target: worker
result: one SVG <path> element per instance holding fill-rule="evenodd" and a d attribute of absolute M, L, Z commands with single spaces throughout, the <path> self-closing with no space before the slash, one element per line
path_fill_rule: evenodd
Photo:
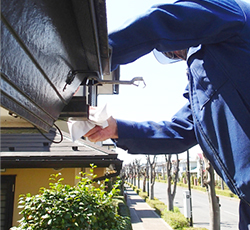
<path fill-rule="evenodd" d="M 243 0 L 180 0 L 172 4 L 166 4 L 153 6 L 149 10 L 118 30 L 109 35 L 109 43 L 112 48 L 111 69 L 115 69 L 120 65 L 130 63 L 154 50 L 158 58 L 159 53 L 171 62 L 185 59 L 187 64 L 187 77 L 189 83 L 184 94 L 188 103 L 174 115 L 171 121 L 153 122 L 135 122 L 116 119 L 111 116 L 108 120 L 109 126 L 103 129 L 97 125 L 85 135 L 91 141 L 96 142 L 112 138 L 118 147 L 122 148 L 130 153 L 143 154 L 173 154 L 180 153 L 198 144 L 217 172 L 221 176 L 228 186 L 240 199 L 240 213 L 239 230 L 245 230 L 250 229 L 250 3 Z"/>

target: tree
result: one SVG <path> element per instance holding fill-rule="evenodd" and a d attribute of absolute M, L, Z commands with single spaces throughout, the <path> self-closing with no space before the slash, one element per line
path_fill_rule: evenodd
<path fill-rule="evenodd" d="M 130 167 L 130 165 L 125 165 L 123 168 L 126 180 L 129 182 L 131 182 Z"/>
<path fill-rule="evenodd" d="M 220 230 L 220 208 L 219 199 L 216 195 L 215 188 L 214 169 L 207 158 L 206 158 L 204 154 L 203 155 L 206 168 L 205 175 L 204 184 L 206 187 L 208 194 L 209 203 L 210 209 L 210 229 L 213 230 Z"/>
<path fill-rule="evenodd" d="M 130 183 L 133 184 L 133 180 L 134 174 L 133 169 L 133 165 L 131 162 L 128 166 L 128 172 L 130 180 Z"/>
<path fill-rule="evenodd" d="M 204 187 L 204 180 L 203 182 L 204 176 L 204 172 L 203 167 L 204 161 L 201 153 L 198 157 L 199 163 L 200 178 L 201 179 L 200 183 L 201 187 Z"/>
<path fill-rule="evenodd" d="M 152 199 L 154 199 L 154 189 L 155 179 L 156 173 L 155 169 L 156 165 L 156 155 L 152 156 L 152 160 L 150 159 L 150 155 L 145 156 L 147 157 L 147 161 L 149 165 L 150 169 L 149 177 L 150 183 L 150 193 L 149 197 L 150 201 Z"/>
<path fill-rule="evenodd" d="M 134 161 L 132 163 L 132 167 L 133 181 L 133 185 L 136 186 L 136 165 Z"/>
<path fill-rule="evenodd" d="M 137 177 L 138 187 L 139 189 L 140 187 L 140 181 L 141 169 L 140 171 L 141 167 L 141 164 L 139 159 L 135 159 L 134 164 L 135 162 L 135 168 Z"/>
<path fill-rule="evenodd" d="M 173 166 L 172 161 L 171 162 L 172 155 L 168 154 L 169 155 L 165 154 L 166 166 L 167 184 L 167 207 L 168 211 L 173 211 L 174 209 L 174 198 L 176 193 L 176 189 L 178 177 L 179 169 L 179 161 L 177 153 L 176 155 L 176 164 L 174 170 L 172 166 Z M 173 180 L 173 188 L 172 185 L 172 178 Z M 173 170 L 173 178 L 172 175 L 171 170 L 172 172 Z"/>
<path fill-rule="evenodd" d="M 141 169 L 141 174 L 143 177 L 143 186 L 142 191 L 145 192 L 146 192 L 146 187 L 147 173 L 147 167 L 146 166 Z"/>
<path fill-rule="evenodd" d="M 224 182 L 222 178 L 220 178 L 221 182 L 221 190 L 224 190 Z"/>

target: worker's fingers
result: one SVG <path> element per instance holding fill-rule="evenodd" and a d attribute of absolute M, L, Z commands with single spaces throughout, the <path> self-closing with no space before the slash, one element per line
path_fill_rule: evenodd
<path fill-rule="evenodd" d="M 95 133 L 100 131 L 101 129 L 102 131 L 102 127 L 98 126 L 95 126 L 94 128 L 87 132 L 84 136 L 84 137 L 88 137 L 94 134 Z"/>
<path fill-rule="evenodd" d="M 108 125 L 107 127 L 103 129 L 99 126 L 96 126 L 87 133 L 84 136 L 88 138 L 91 142 L 97 142 L 106 140 L 111 138 L 116 139 L 118 138 L 118 134 L 116 120 L 112 117 L 111 117 L 106 121 L 108 121 Z"/>
<path fill-rule="evenodd" d="M 104 141 L 110 138 L 108 137 L 105 130 L 103 130 L 105 129 L 101 130 L 92 134 L 93 135 L 88 136 L 88 140 L 92 142 L 97 142 Z"/>

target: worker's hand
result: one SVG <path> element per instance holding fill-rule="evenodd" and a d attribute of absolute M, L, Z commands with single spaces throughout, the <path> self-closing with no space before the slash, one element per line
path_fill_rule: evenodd
<path fill-rule="evenodd" d="M 112 117 L 109 117 L 107 121 L 108 121 L 108 125 L 107 127 L 103 129 L 102 127 L 98 126 L 96 126 L 84 135 L 84 137 L 87 137 L 91 142 L 95 142 L 104 141 L 110 138 L 115 139 L 119 138 L 118 137 L 117 124 L 115 119 L 111 116 Z"/>

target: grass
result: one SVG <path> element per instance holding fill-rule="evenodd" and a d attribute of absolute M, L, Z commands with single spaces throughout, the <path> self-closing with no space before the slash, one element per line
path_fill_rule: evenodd
<path fill-rule="evenodd" d="M 233 198 L 238 198 L 238 196 L 234 194 L 227 188 L 226 188 L 223 190 L 219 188 L 215 188 L 216 194 L 219 195 L 220 195 Z M 206 188 L 204 187 L 191 185 L 191 188 L 197 190 L 201 191 L 206 192 Z M 180 182 L 176 184 L 179 186 L 184 187 L 186 187 L 187 189 L 188 185 Z M 156 182 L 164 183 L 168 183 L 167 182 L 166 180 L 162 180 L 156 179 Z"/>
<path fill-rule="evenodd" d="M 216 191 L 216 195 L 220 195 L 233 198 L 237 198 L 239 197 L 234 194 L 228 189 L 223 190 L 216 188 L 215 191 Z M 204 187 L 191 185 L 191 188 L 197 190 L 201 191 L 206 192 L 206 188 Z M 183 183 L 178 183 L 178 186 L 184 187 L 188 187 L 188 185 Z"/>

